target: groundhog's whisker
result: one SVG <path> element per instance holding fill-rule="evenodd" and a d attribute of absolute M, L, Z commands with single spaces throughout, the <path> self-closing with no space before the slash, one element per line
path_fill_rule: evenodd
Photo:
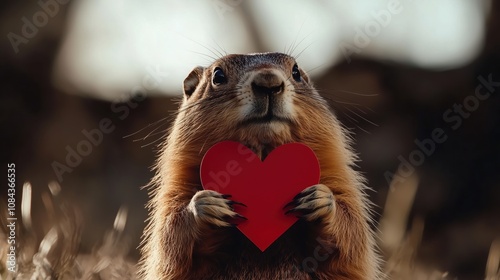
<path fill-rule="evenodd" d="M 158 142 L 159 141 L 163 140 L 163 137 L 160 137 L 146 144 L 142 145 L 141 144 L 141 148 L 144 148 L 152 145 Z M 168 129 L 167 129 L 155 133 L 151 135 L 148 135 L 148 137 L 150 136 L 154 136 L 159 134 L 163 136 L 164 136 Z M 145 140 L 147 138 L 145 138 L 141 140 Z"/>
<path fill-rule="evenodd" d="M 151 131 L 145 136 L 143 138 L 135 139 L 132 141 L 135 142 L 145 140 L 151 136 L 153 136 L 157 134 L 157 130 L 161 128 L 163 126 L 161 125 L 159 126 L 158 126 Z M 164 131 L 163 132 L 168 131 L 168 129 L 163 129 L 165 130 L 160 131 L 160 132 Z"/>
<path fill-rule="evenodd" d="M 220 56 L 219 58 L 225 56 L 227 56 L 227 53 L 225 49 L 220 46 L 217 42 L 217 41 L 212 38 L 212 40 L 218 48 L 219 49 L 214 48 Z"/>
<path fill-rule="evenodd" d="M 207 57 L 209 59 L 205 59 L 208 61 L 212 61 L 218 58 L 204 53 L 192 50 L 189 50 L 190 52 L 200 55 Z"/>
<path fill-rule="evenodd" d="M 323 63 L 317 66 L 307 70 L 304 70 L 305 73 L 309 75 L 310 74 L 315 70 L 320 69 L 320 68 L 329 66 L 329 64 L 325 62 L 326 63 Z"/>
<path fill-rule="evenodd" d="M 327 95 L 322 95 L 322 97 L 334 104 L 340 105 L 344 112 L 344 114 L 349 120 L 347 121 L 354 121 L 355 123 L 354 125 L 364 132 L 369 133 L 366 129 L 364 129 L 358 125 L 360 123 L 355 117 L 351 116 L 351 114 L 364 121 L 370 124 L 371 125 L 378 127 L 378 124 L 375 123 L 364 117 L 360 114 L 369 115 L 369 114 L 362 109 L 366 109 L 372 112 L 374 112 L 373 110 L 365 106 L 360 105 L 355 103 L 336 100 Z M 360 112 L 361 114 L 357 113 L 354 109 Z M 295 97 L 300 98 L 300 94 Z M 296 92 L 300 93 L 301 92 L 296 90 Z"/>
<path fill-rule="evenodd" d="M 346 107 L 343 107 L 347 110 L 360 118 L 369 123 L 373 125 L 374 126 L 378 127 L 379 125 L 371 121 L 366 118 L 365 118 L 359 114 Z"/>
<path fill-rule="evenodd" d="M 331 90 L 331 89 L 327 91 L 335 91 L 340 92 L 347 93 L 358 96 L 367 97 L 375 97 L 380 95 L 381 94 L 375 93 L 363 93 L 351 91 L 339 89 L 337 89 Z"/>
<path fill-rule="evenodd" d="M 313 42 L 308 45 L 301 51 L 296 55 L 294 56 L 297 60 L 301 55 L 305 50 L 307 50 L 311 45 L 315 44 Z"/>
<path fill-rule="evenodd" d="M 147 139 L 150 134 L 155 131 L 160 127 L 164 125 L 169 123 L 169 121 L 167 120 L 171 119 L 170 115 L 169 117 L 165 117 L 152 123 L 151 123 L 135 132 L 127 135 L 122 138 L 127 138 L 136 135 L 149 128 L 151 128 L 157 125 L 159 125 L 157 127 L 152 130 L 149 134 L 144 137 L 139 138 L 131 140 L 134 142 L 141 141 Z"/>
<path fill-rule="evenodd" d="M 215 51 L 217 50 L 216 49 L 212 49 L 208 47 L 204 44 L 201 43 L 186 36 L 182 34 L 177 34 L 192 42 L 202 47 L 214 55 L 216 57 L 213 57 L 209 56 L 211 59 L 216 60 L 222 57 L 223 56 L 219 51 L 218 55 Z M 198 53 L 200 54 L 208 56 L 208 54 Z M 194 52 L 196 51 L 191 51 Z"/>
<path fill-rule="evenodd" d="M 215 105 L 219 103 L 216 102 L 224 101 L 224 98 L 228 100 L 225 101 L 230 101 L 235 97 L 239 96 L 242 93 L 238 93 L 238 88 L 233 91 L 229 91 L 222 94 L 209 97 L 197 101 L 192 104 L 191 104 L 179 109 L 177 112 L 178 113 L 188 110 L 194 107 L 203 105 L 205 106 L 213 104 Z"/>
<path fill-rule="evenodd" d="M 299 57 L 292 54 L 295 52 L 296 48 L 300 46 L 304 41 L 305 40 L 313 34 L 312 32 L 305 36 L 297 43 L 297 41 L 304 25 L 304 22 L 303 22 L 296 35 L 293 42 L 290 45 L 288 49 L 286 49 L 284 53 L 296 59 Z M 310 46 L 311 44 L 307 46 L 306 47 L 304 50 Z"/>

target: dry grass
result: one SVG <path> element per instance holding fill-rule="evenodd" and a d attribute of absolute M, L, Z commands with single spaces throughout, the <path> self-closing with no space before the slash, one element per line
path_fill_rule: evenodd
<path fill-rule="evenodd" d="M 123 207 L 117 214 L 113 228 L 105 234 L 101 244 L 90 254 L 83 254 L 79 253 L 82 219 L 77 210 L 60 199 L 60 186 L 56 183 L 49 184 L 50 193 L 44 194 L 42 198 L 47 215 L 47 219 L 44 223 L 42 238 L 39 238 L 32 227 L 33 223 L 31 217 L 31 185 L 27 182 L 23 188 L 23 195 L 21 204 L 22 230 L 17 229 L 16 238 L 18 257 L 17 261 L 18 269 L 17 273 L 11 273 L 5 268 L 7 253 L 7 237 L 5 232 L 0 231 L 0 252 L 1 256 L 0 273 L 0 279 L 33 279 L 117 279 L 135 279 L 135 264 L 127 260 L 129 246 L 124 240 L 124 230 L 127 219 L 127 210 Z M 2 229 L 6 229 L 6 223 L 5 214 L 1 219 Z"/>
<path fill-rule="evenodd" d="M 492 244 L 490 250 L 486 267 L 486 280 L 496 280 L 500 279 L 500 238 L 497 238 Z"/>
<path fill-rule="evenodd" d="M 432 268 L 424 267 L 418 263 L 416 257 L 421 241 L 424 228 L 424 222 L 422 218 L 418 217 L 414 218 L 412 222 L 409 230 L 407 230 L 407 225 L 409 218 L 409 214 L 417 191 L 418 183 L 418 177 L 414 174 L 401 182 L 393 181 L 390 186 L 390 191 L 388 195 L 381 220 L 379 226 L 379 245 L 386 261 L 384 271 L 392 279 L 399 279 L 403 280 L 410 279 L 415 280 L 454 279 L 449 276 L 447 272 L 440 271 L 436 268 Z M 404 178 L 400 173 L 395 178 Z"/>
<path fill-rule="evenodd" d="M 79 249 L 82 219 L 77 210 L 60 199 L 60 186 L 56 183 L 49 184 L 49 191 L 42 196 L 47 219 L 43 224 L 41 238 L 36 234 L 40 229 L 34 230 L 35 225 L 31 217 L 31 185 L 27 182 L 23 188 L 21 207 L 22 229 L 17 231 L 18 273 L 11 273 L 6 270 L 7 243 L 5 214 L 1 216 L 2 230 L 0 234 L 0 280 L 27 279 L 137 279 L 135 263 L 127 259 L 130 244 L 126 243 L 124 230 L 127 219 L 127 208 L 121 208 L 118 212 L 113 227 L 105 234 L 101 245 L 97 246 L 90 254 L 81 254 Z M 403 182 L 393 182 L 379 227 L 379 245 L 386 261 L 384 269 L 390 279 L 413 280 L 458 279 L 434 267 L 425 267 L 418 262 L 416 257 L 424 229 L 424 220 L 418 217 L 411 220 L 411 227 L 407 230 L 409 215 L 418 185 L 418 178 L 414 175 Z M 492 244 L 486 267 L 485 280 L 500 280 L 500 238 Z M 1 205 L 0 210 L 5 213 L 5 205 Z"/>

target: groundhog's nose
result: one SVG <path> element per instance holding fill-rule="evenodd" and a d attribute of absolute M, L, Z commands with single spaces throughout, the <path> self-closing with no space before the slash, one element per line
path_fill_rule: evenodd
<path fill-rule="evenodd" d="M 261 72 L 254 76 L 254 78 L 251 84 L 252 85 L 252 89 L 255 95 L 275 95 L 283 92 L 284 88 L 284 83 L 282 79 L 274 73 L 270 72 Z"/>

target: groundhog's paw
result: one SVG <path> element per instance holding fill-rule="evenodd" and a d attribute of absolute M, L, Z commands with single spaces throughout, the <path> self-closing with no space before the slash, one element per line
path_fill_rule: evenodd
<path fill-rule="evenodd" d="M 193 214 L 197 222 L 209 224 L 222 227 L 235 226 L 238 220 L 245 220 L 247 219 L 234 211 L 233 205 L 237 205 L 246 206 L 243 204 L 229 199 L 230 195 L 221 194 L 215 191 L 209 190 L 203 190 L 197 192 L 190 201 L 188 208 Z"/>
<path fill-rule="evenodd" d="M 293 200 L 283 208 L 288 210 L 284 214 L 293 214 L 308 221 L 312 221 L 320 219 L 324 219 L 330 217 L 333 213 L 335 209 L 335 199 L 333 194 L 327 186 L 322 184 L 317 184 L 303 190 L 302 192 L 295 196 Z"/>

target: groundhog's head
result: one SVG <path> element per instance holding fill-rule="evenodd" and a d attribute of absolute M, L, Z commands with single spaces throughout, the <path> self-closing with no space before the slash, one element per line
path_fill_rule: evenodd
<path fill-rule="evenodd" d="M 210 145 L 216 142 L 224 140 L 232 140 L 240 142 L 256 150 L 263 150 L 290 142 L 313 140 L 325 126 L 331 126 L 332 117 L 326 104 L 311 84 L 307 75 L 298 65 L 294 58 L 288 55 L 280 53 L 261 53 L 245 55 L 228 55 L 217 60 L 208 67 L 198 67 L 193 70 L 184 81 L 184 97 L 178 120 L 189 140 L 203 142 Z"/>

